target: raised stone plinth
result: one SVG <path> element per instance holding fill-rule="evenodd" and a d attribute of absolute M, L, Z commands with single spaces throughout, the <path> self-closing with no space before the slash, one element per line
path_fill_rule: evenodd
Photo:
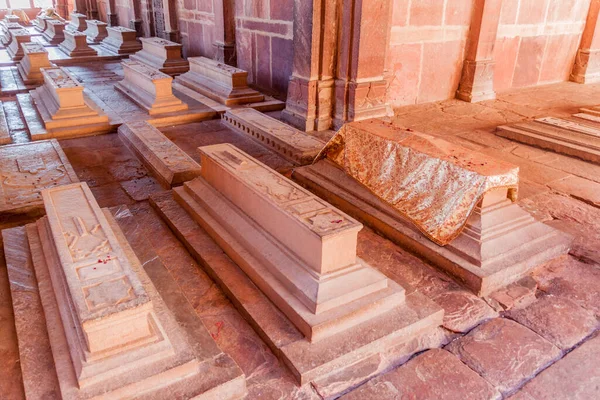
<path fill-rule="evenodd" d="M 109 26 L 107 29 L 108 36 L 101 42 L 103 48 L 106 50 L 119 55 L 126 54 L 131 54 L 143 49 L 141 44 L 136 38 L 137 33 L 135 30 L 117 26 Z"/>
<path fill-rule="evenodd" d="M 578 119 L 567 119 L 547 117 L 512 125 L 498 126 L 496 134 L 503 137 L 556 152 L 573 156 L 589 161 L 600 164 L 600 110 L 596 116 L 592 107 L 588 109 L 582 109 L 582 113 L 573 115 Z"/>
<path fill-rule="evenodd" d="M 65 39 L 64 33 L 66 25 L 65 23 L 58 20 L 50 19 L 52 20 L 47 20 L 47 29 L 43 32 L 43 36 L 46 41 L 51 45 L 57 45 L 64 41 Z"/>
<path fill-rule="evenodd" d="M 112 129 L 108 117 L 84 92 L 84 87 L 63 68 L 50 68 L 48 69 L 41 69 L 44 80 L 44 85 L 30 92 L 38 112 L 43 120 L 47 133 L 36 135 L 32 140 L 44 139 L 50 137 L 65 137 L 82 136 L 97 133 L 106 133 Z"/>
<path fill-rule="evenodd" d="M 70 14 L 70 23 L 66 26 L 65 30 L 69 32 L 84 32 L 87 28 L 86 15 L 74 12 Z"/>
<path fill-rule="evenodd" d="M 568 251 L 572 238 L 536 220 L 508 198 L 507 189 L 496 189 L 486 193 L 469 218 L 461 234 L 445 246 L 439 246 L 429 239 L 394 208 L 382 200 L 331 162 L 323 159 L 314 165 L 295 169 L 292 175 L 293 179 L 328 201 L 359 219 L 398 244 L 424 258 L 450 274 L 478 295 L 484 296 L 521 278 L 535 267 Z"/>
<path fill-rule="evenodd" d="M 228 106 L 235 105 L 259 102 L 264 101 L 264 96 L 260 93 L 248 87 L 247 82 L 247 78 L 248 72 L 205 57 L 190 57 L 189 60 L 190 71 L 176 78 L 176 82 L 188 87 L 212 99 Z"/>
<path fill-rule="evenodd" d="M 39 43 L 30 42 L 21 44 L 24 55 L 17 68 L 23 80 L 26 85 L 35 85 L 43 82 L 43 77 L 41 72 L 41 68 L 50 68 L 51 66 L 48 56 L 48 51 Z"/>
<path fill-rule="evenodd" d="M 142 50 L 130 56 L 131 60 L 140 62 L 171 76 L 175 76 L 189 71 L 189 62 L 182 58 L 182 45 L 168 40 L 156 37 L 149 38 L 140 38 L 143 47 Z"/>
<path fill-rule="evenodd" d="M 19 23 L 20 21 L 20 17 L 16 15 L 12 15 L 6 15 L 3 20 L 4 22 L 9 23 Z"/>
<path fill-rule="evenodd" d="M 108 25 L 107 23 L 97 20 L 86 20 L 87 28 L 84 33 L 87 35 L 88 39 L 94 43 L 101 43 L 108 35 L 107 27 Z"/>
<path fill-rule="evenodd" d="M 10 43 L 6 50 L 13 61 L 20 61 L 23 57 L 23 50 L 21 45 L 24 43 L 27 43 L 31 41 L 31 35 L 28 30 L 22 29 L 18 30 L 13 30 L 9 31 L 12 38 Z"/>
<path fill-rule="evenodd" d="M 153 171 L 155 175 L 162 185 L 168 188 L 179 185 L 200 175 L 200 166 L 189 156 L 172 142 L 156 128 L 146 121 L 122 124 L 118 131 L 121 139 L 139 158 L 149 170 Z"/>
<path fill-rule="evenodd" d="M 65 40 L 59 44 L 59 48 L 71 57 L 77 57 L 96 56 L 97 52 L 87 44 L 87 36 L 85 33 L 78 31 L 75 30 L 71 31 L 64 31 Z"/>
<path fill-rule="evenodd" d="M 21 230 L 2 231 L 7 243 L 16 243 L 25 234 L 29 249 L 19 249 L 32 258 L 31 264 L 20 262 L 21 258 L 13 258 L 16 249 L 8 247 L 9 261 L 15 273 L 29 269 L 36 275 L 43 314 L 38 317 L 45 320 L 61 397 L 67 399 L 113 398 L 118 399 L 138 397 L 142 391 L 147 398 L 165 398 L 174 393 L 183 398 L 200 398 L 204 395 L 232 399 L 245 395 L 245 385 L 242 373 L 232 360 L 206 338 L 207 332 L 200 334 L 202 346 L 197 345 L 198 337 L 182 326 L 159 294 L 109 213 L 100 209 L 87 185 L 83 183 L 53 188 L 42 192 L 47 216 Z M 20 355 L 29 362 L 31 358 L 26 344 L 32 345 L 30 335 L 19 335 Z M 15 321 L 24 318 L 23 311 L 15 302 Z M 25 369 L 23 375 L 25 381 L 36 373 Z"/>
<path fill-rule="evenodd" d="M 240 108 L 227 111 L 222 118 L 230 127 L 239 132 L 249 136 L 264 146 L 276 152 L 293 163 L 300 165 L 311 164 L 325 144 L 321 141 L 307 134 L 280 121 L 251 108 Z"/>
<path fill-rule="evenodd" d="M 33 21 L 34 29 L 41 33 L 45 32 L 48 26 L 48 22 L 49 20 L 53 20 L 53 18 L 46 15 L 40 15 L 42 16 L 37 16 L 35 20 Z"/>
<path fill-rule="evenodd" d="M 19 144 L 0 146 L 0 217 L 6 217 L 14 215 L 30 214 L 34 216 L 43 212 L 41 190 L 57 186 L 78 182 L 78 179 L 67 158 L 56 140 L 46 140 L 33 143 Z"/>
<path fill-rule="evenodd" d="M 151 115 L 187 110 L 189 106 L 173 95 L 172 88 L 172 84 L 173 78 L 161 72 L 142 63 L 129 60 L 121 62 L 124 72 L 124 79 L 114 86 L 146 110 Z"/>
<path fill-rule="evenodd" d="M 16 23 L 6 23 L 2 25 L 2 35 L 0 38 L 0 43 L 2 43 L 2 45 L 7 46 L 12 42 L 12 38 L 11 31 L 19 31 L 23 29 L 23 28 L 20 24 Z"/>

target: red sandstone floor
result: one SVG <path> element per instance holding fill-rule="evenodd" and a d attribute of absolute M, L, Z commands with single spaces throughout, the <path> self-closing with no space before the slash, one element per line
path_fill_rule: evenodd
<path fill-rule="evenodd" d="M 418 289 L 446 310 L 445 325 L 413 346 L 417 348 L 442 348 L 423 352 L 405 363 L 351 391 L 346 398 L 357 399 L 413 398 L 418 399 L 481 399 L 510 398 L 517 400 L 568 399 L 600 399 L 600 244 L 600 166 L 515 143 L 495 136 L 491 133 L 497 125 L 538 116 L 571 114 L 581 105 L 597 104 L 600 85 L 587 86 L 565 83 L 503 94 L 499 100 L 476 104 L 451 101 L 407 107 L 397 110 L 396 124 L 444 137 L 470 148 L 513 162 L 521 167 L 521 204 L 537 217 L 560 229 L 571 233 L 577 237 L 571 254 L 540 267 L 528 278 L 485 299 L 475 297 L 445 275 L 368 229 L 364 229 L 359 236 L 359 256 L 401 284 Z M 126 234 L 132 243 L 151 243 L 158 258 L 174 277 L 203 322 L 221 348 L 235 360 L 246 374 L 250 399 L 317 399 L 335 394 L 342 377 L 315 387 L 297 387 L 291 375 L 244 320 L 221 291 L 202 270 L 148 204 L 147 194 L 163 190 L 121 142 L 115 134 L 90 138 L 63 140 L 61 144 L 80 179 L 88 182 L 101 206 L 112 207 L 119 219 L 127 222 Z M 286 161 L 248 139 L 222 126 L 219 120 L 161 129 L 167 136 L 196 159 L 195 147 L 229 141 L 282 173 L 289 173 L 290 166 Z M 23 399 L 16 340 L 4 258 L 0 256 L 0 399 Z M 3 102 L 13 137 L 27 141 L 27 133 L 18 116 L 10 113 L 11 102 Z"/>

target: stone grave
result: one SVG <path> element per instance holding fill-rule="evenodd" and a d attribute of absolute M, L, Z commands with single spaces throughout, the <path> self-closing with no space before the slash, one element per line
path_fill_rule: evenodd
<path fill-rule="evenodd" d="M 155 176 L 162 185 L 167 188 L 183 184 L 185 182 L 193 179 L 200 175 L 200 167 L 195 161 L 176 145 L 172 142 L 156 128 L 146 121 L 128 123 L 121 125 L 118 130 L 119 136 L 129 149 L 133 151 L 148 169 L 153 172 Z"/>
<path fill-rule="evenodd" d="M 97 51 L 89 46 L 87 43 L 87 36 L 85 33 L 78 31 L 75 30 L 71 31 L 64 31 L 65 40 L 59 44 L 59 48 L 71 57 L 92 57 L 97 56 Z"/>
<path fill-rule="evenodd" d="M 84 33 L 85 33 L 90 41 L 96 44 L 101 43 L 108 35 L 107 27 L 108 25 L 107 23 L 97 20 L 86 20 L 87 28 Z"/>
<path fill-rule="evenodd" d="M 349 153 L 345 146 L 340 147 L 340 159 L 332 161 L 328 158 L 312 165 L 295 169 L 292 178 L 321 197 L 359 219 L 398 244 L 444 270 L 479 296 L 484 296 L 521 278 L 536 266 L 568 252 L 572 237 L 538 221 L 510 199 L 512 190 L 518 185 L 518 167 L 426 135 L 411 133 L 380 121 L 373 120 L 348 124 L 342 129 L 352 129 L 362 135 L 362 145 Z M 447 237 L 448 243 L 439 243 L 419 224 L 399 210 L 405 202 L 418 201 L 429 206 L 419 214 L 426 223 L 436 222 L 442 215 L 431 208 L 449 200 L 462 206 L 461 211 L 466 210 L 460 219 L 448 216 L 444 221 L 456 222 L 465 221 L 453 235 Z M 475 176 L 484 177 L 486 190 L 481 197 L 471 197 L 466 188 L 483 187 L 475 181 Z M 388 143 L 387 151 L 395 157 L 383 157 L 379 143 Z M 384 137 L 413 135 L 396 143 Z M 382 199 L 383 194 L 395 199 L 394 205 Z M 339 166 L 339 160 L 350 160 L 351 165 Z M 466 208 L 467 201 L 475 202 L 473 209 Z M 358 178 L 370 179 L 371 186 Z M 392 160 L 397 164 L 397 169 L 388 163 Z M 436 193 L 430 188 L 437 182 Z M 405 168 L 421 168 L 412 172 Z M 467 183 L 458 179 L 474 179 Z M 413 159 L 400 158 L 404 154 Z M 428 165 L 431 173 L 419 172 L 427 170 Z M 415 147 L 420 142 L 426 145 Z M 409 210 L 418 210 L 417 205 Z"/>
<path fill-rule="evenodd" d="M 59 44 L 65 40 L 65 36 L 64 33 L 66 25 L 64 22 L 57 20 L 52 19 L 47 21 L 47 29 L 43 33 L 43 37 L 50 45 L 54 46 Z"/>
<path fill-rule="evenodd" d="M 440 324 L 444 311 L 416 291 L 409 292 L 356 256 L 358 232 L 363 228 L 361 224 L 230 144 L 201 147 L 201 176 L 173 190 L 173 198 L 166 203 L 155 197 L 151 198 L 154 205 L 196 256 L 202 259 L 202 249 L 194 246 L 193 241 L 198 229 L 204 229 L 234 262 L 228 268 L 219 262 L 201 262 L 250 321 L 253 326 L 292 371 L 299 383 L 303 384 L 343 371 L 347 366 L 381 354 Z M 249 298 L 254 306 L 248 315 Z M 254 294 L 256 284 L 262 293 Z"/>
<path fill-rule="evenodd" d="M 87 399 L 96 398 L 125 399 L 142 397 L 150 399 L 166 398 L 175 395 L 182 398 L 211 398 L 238 399 L 246 393 L 245 380 L 242 372 L 232 359 L 220 350 L 203 327 L 190 315 L 183 319 L 176 305 L 187 305 L 186 299 L 174 298 L 178 294 L 168 293 L 164 300 L 156 288 L 164 283 L 151 281 L 111 214 L 99 207 L 86 183 L 79 183 L 48 189 L 42 192 L 46 215 L 35 223 L 2 232 L 4 243 L 22 243 L 17 248 L 6 246 L 7 262 L 11 267 L 11 282 L 20 279 L 19 273 L 35 274 L 41 307 L 24 306 L 18 303 L 19 293 L 15 288 L 13 306 L 19 339 L 19 351 L 22 358 L 21 368 L 27 397 L 34 398 L 38 389 L 30 383 L 38 380 L 41 373 L 56 373 L 62 399 Z M 45 372 L 35 367 L 35 335 L 20 329 L 31 312 L 38 312 L 37 318 L 45 320 L 46 326 L 39 325 L 37 335 L 48 335 L 54 367 L 49 363 Z"/>
<path fill-rule="evenodd" d="M 20 61 L 23 57 L 23 50 L 21 44 L 25 43 L 29 43 L 31 40 L 31 34 L 25 29 L 21 29 L 19 30 L 11 30 L 10 33 L 12 37 L 11 41 L 7 48 L 7 52 L 13 61 Z"/>
<path fill-rule="evenodd" d="M 11 31 L 19 31 L 23 29 L 23 28 L 20 24 L 16 23 L 5 23 L 2 27 L 2 35 L 0 38 L 0 43 L 6 47 L 9 46 L 12 41 L 12 36 Z"/>
<path fill-rule="evenodd" d="M 40 68 L 50 68 L 51 66 L 48 56 L 48 51 L 39 43 L 30 42 L 28 43 L 23 43 L 22 47 L 24 55 L 17 67 L 20 74 L 23 80 L 26 85 L 36 85 L 43 82 L 43 78 Z"/>
<path fill-rule="evenodd" d="M 264 101 L 264 96 L 259 92 L 248 87 L 247 82 L 247 72 L 241 69 L 204 57 L 190 57 L 189 60 L 190 71 L 176 78 L 176 82 L 192 89 L 212 99 L 228 106 L 259 102 Z"/>
<path fill-rule="evenodd" d="M 79 181 L 67 158 L 56 140 L 46 140 L 38 142 L 0 146 L 0 217 L 5 218 L 11 215 L 20 215 L 27 214 L 36 215 L 43 212 L 43 205 L 41 191 L 52 187 L 74 183 Z"/>
<path fill-rule="evenodd" d="M 44 33 L 48 27 L 48 21 L 53 20 L 53 18 L 46 15 L 39 15 L 41 16 L 37 16 L 35 20 L 33 21 L 34 29 L 41 33 Z"/>
<path fill-rule="evenodd" d="M 63 68 L 47 68 L 41 69 L 45 84 L 30 92 L 38 112 L 44 122 L 45 132 L 31 132 L 32 140 L 38 140 L 53 137 L 75 137 L 109 132 L 113 129 L 106 114 L 84 93 L 84 87 Z"/>
<path fill-rule="evenodd" d="M 121 63 L 124 73 L 124 80 L 117 82 L 115 88 L 126 95 L 152 115 L 188 110 L 188 106 L 175 96 L 172 91 L 172 84 L 173 78 L 157 70 L 137 61 L 126 60 Z"/>
<path fill-rule="evenodd" d="M 142 50 L 130 56 L 130 59 L 136 61 L 143 63 L 168 75 L 175 76 L 189 71 L 189 62 L 182 58 L 182 45 L 168 40 L 157 37 L 150 38 L 140 38 L 142 45 Z"/>
<path fill-rule="evenodd" d="M 108 36 L 101 42 L 102 48 L 110 52 L 120 55 L 132 54 L 142 49 L 142 45 L 137 39 L 135 30 L 117 26 L 110 26 L 106 28 L 107 30 Z"/>
<path fill-rule="evenodd" d="M 597 116 L 593 114 L 593 109 L 583 109 L 581 113 L 575 114 L 573 119 L 546 117 L 511 125 L 498 126 L 496 134 L 506 138 L 542 148 L 580 158 L 600 165 L 600 111 Z"/>
<path fill-rule="evenodd" d="M 222 117 L 225 122 L 235 130 L 249 136 L 264 146 L 276 152 L 293 163 L 299 165 L 303 165 L 310 164 L 326 144 L 314 137 L 307 134 L 276 119 L 250 108 L 229 109 Z"/>
<path fill-rule="evenodd" d="M 86 15 L 80 13 L 72 12 L 70 15 L 70 23 L 65 27 L 65 31 L 72 32 L 84 32 L 87 28 Z"/>
<path fill-rule="evenodd" d="M 20 23 L 20 18 L 19 16 L 10 14 L 11 15 L 6 15 L 3 20 L 4 22 L 9 23 Z"/>

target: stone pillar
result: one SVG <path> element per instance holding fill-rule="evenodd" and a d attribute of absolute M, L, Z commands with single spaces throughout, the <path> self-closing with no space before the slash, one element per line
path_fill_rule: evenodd
<path fill-rule="evenodd" d="M 107 22 L 109 26 L 118 26 L 118 17 L 116 13 L 116 5 L 115 0 L 107 0 L 106 3 L 107 9 L 106 13 L 107 17 Z"/>
<path fill-rule="evenodd" d="M 496 98 L 493 84 L 495 63 L 493 59 L 493 51 L 496 40 L 501 9 L 503 0 L 475 0 L 469 35 L 466 48 L 461 80 L 456 95 L 458 99 L 469 102 L 477 102 Z"/>
<path fill-rule="evenodd" d="M 336 46 L 339 9 L 340 0 L 296 0 L 294 8 L 294 48 L 293 73 L 289 82 L 286 108 L 282 113 L 282 119 L 300 129 L 307 131 L 318 131 L 330 129 L 332 124 L 332 112 Z"/>
<path fill-rule="evenodd" d="M 341 18 L 338 48 L 338 61 L 335 87 L 334 128 L 337 129 L 347 122 L 379 117 L 385 117 L 391 115 L 391 109 L 387 101 L 387 83 L 384 78 L 385 58 L 389 43 L 389 33 L 391 21 L 392 0 L 341 0 Z"/>
<path fill-rule="evenodd" d="M 179 31 L 177 25 L 177 21 L 176 2 L 169 0 L 163 0 L 163 9 L 164 15 L 165 31 L 161 33 L 165 39 L 175 42 L 180 42 L 180 38 Z"/>
<path fill-rule="evenodd" d="M 215 15 L 215 41 L 213 45 L 215 48 L 215 59 L 220 62 L 233 66 L 237 66 L 235 43 L 235 5 L 234 0 L 213 0 L 213 7 Z"/>
<path fill-rule="evenodd" d="M 592 83 L 600 81 L 600 27 L 598 27 L 598 22 L 600 11 L 600 0 L 591 0 L 585 27 L 582 36 L 579 48 L 570 78 L 571 81 L 584 84 L 587 83 Z"/>
<path fill-rule="evenodd" d="M 129 6 L 132 13 L 132 17 L 129 22 L 129 28 L 135 30 L 138 37 L 143 36 L 142 28 L 141 9 L 141 5 L 139 0 L 131 0 Z"/>

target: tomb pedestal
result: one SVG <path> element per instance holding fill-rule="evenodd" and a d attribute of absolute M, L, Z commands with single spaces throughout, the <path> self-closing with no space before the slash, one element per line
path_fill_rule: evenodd
<path fill-rule="evenodd" d="M 24 55 L 17 68 L 23 80 L 26 85 L 35 85 L 43 82 L 43 78 L 40 68 L 50 68 L 51 66 L 48 56 L 48 51 L 40 44 L 31 42 L 29 43 L 23 43 L 22 47 Z"/>
<path fill-rule="evenodd" d="M 136 31 L 134 30 L 118 26 L 109 26 L 107 29 L 108 36 L 101 42 L 103 48 L 109 51 L 120 55 L 125 54 L 131 54 L 143 49 L 141 44 L 136 37 Z"/>
<path fill-rule="evenodd" d="M 48 22 L 49 20 L 53 20 L 54 19 L 50 17 L 45 15 L 41 15 L 43 16 L 39 16 L 33 21 L 34 29 L 41 33 L 45 32 L 48 26 Z"/>
<path fill-rule="evenodd" d="M 13 61 L 18 61 L 22 59 L 24 54 L 21 44 L 25 43 L 29 43 L 31 40 L 31 35 L 28 31 L 24 29 L 19 30 L 11 30 L 10 32 L 12 37 L 11 42 L 7 48 L 7 52 Z"/>
<path fill-rule="evenodd" d="M 86 15 L 74 12 L 70 14 L 70 23 L 66 26 L 65 31 L 72 32 L 84 32 L 87 28 Z"/>
<path fill-rule="evenodd" d="M 97 52 L 87 44 L 87 36 L 85 33 L 78 31 L 75 30 L 71 31 L 64 31 L 65 40 L 59 44 L 59 48 L 71 57 L 97 56 Z"/>
<path fill-rule="evenodd" d="M 247 78 L 248 72 L 205 57 L 190 57 L 189 60 L 190 71 L 176 78 L 176 82 L 188 87 L 212 99 L 228 106 L 258 102 L 264 101 L 264 96 L 260 93 L 248 87 L 247 82 Z"/>
<path fill-rule="evenodd" d="M 156 37 L 149 38 L 140 38 L 143 47 L 142 50 L 130 56 L 130 59 L 136 61 L 143 63 L 168 75 L 175 76 L 187 72 L 190 67 L 188 61 L 182 58 L 182 45 L 171 41 Z"/>
<path fill-rule="evenodd" d="M 53 20 L 47 20 L 47 28 L 43 34 L 44 39 L 51 45 L 57 45 L 65 40 L 64 32 L 66 24 L 60 21 L 52 19 Z"/>
<path fill-rule="evenodd" d="M 37 135 L 31 139 L 43 139 L 51 137 L 82 136 L 97 133 L 105 133 L 111 131 L 112 127 L 109 122 L 108 116 L 84 94 L 84 87 L 64 69 L 60 68 L 41 69 L 44 80 L 44 85 L 30 92 L 47 131 L 47 135 Z"/>
<path fill-rule="evenodd" d="M 240 368 L 213 343 L 205 330 L 198 338 L 180 324 L 174 313 L 161 297 L 109 213 L 100 209 L 87 185 L 83 183 L 52 188 L 42 193 L 47 216 L 23 229 L 2 231 L 7 243 L 26 242 L 18 249 L 7 247 L 8 261 L 16 272 L 31 269 L 35 273 L 43 315 L 46 325 L 62 399 L 80 399 L 101 398 L 121 399 L 137 397 L 142 393 L 149 398 L 164 398 L 175 392 L 183 398 L 201 398 L 205 396 L 234 399 L 245 395 L 245 383 Z M 19 349 L 27 367 L 32 358 L 28 353 L 28 335 L 19 336 Z M 13 258 L 15 250 L 20 250 L 31 256 L 32 264 L 22 263 L 22 258 Z M 24 319 L 23 310 L 14 303 L 16 320 Z M 25 367 L 22 371 L 25 382 L 33 372 Z"/>
<path fill-rule="evenodd" d="M 87 35 L 88 39 L 94 43 L 101 43 L 108 35 L 107 27 L 108 25 L 104 22 L 96 20 L 87 20 L 87 28 L 84 33 Z"/>
<path fill-rule="evenodd" d="M 4 47 L 9 46 L 12 41 L 12 36 L 11 31 L 19 31 L 23 29 L 23 28 L 20 24 L 16 23 L 4 23 L 2 27 L 2 38 L 1 36 L 0 41 Z"/>
<path fill-rule="evenodd" d="M 321 141 L 295 128 L 251 108 L 240 108 L 228 110 L 223 117 L 224 121 L 235 130 L 249 136 L 262 145 L 276 152 L 293 163 L 299 165 L 311 164 L 325 144 Z"/>
<path fill-rule="evenodd" d="M 7 15 L 4 17 L 4 21 L 7 23 L 19 23 L 20 21 L 20 17 L 16 15 Z"/>
<path fill-rule="evenodd" d="M 135 61 L 127 60 L 121 63 L 124 71 L 124 79 L 116 84 L 115 88 L 119 90 L 145 109 L 152 115 L 187 110 L 189 106 L 173 95 L 172 88 L 172 84 L 173 78 L 163 73 L 144 64 Z"/>

